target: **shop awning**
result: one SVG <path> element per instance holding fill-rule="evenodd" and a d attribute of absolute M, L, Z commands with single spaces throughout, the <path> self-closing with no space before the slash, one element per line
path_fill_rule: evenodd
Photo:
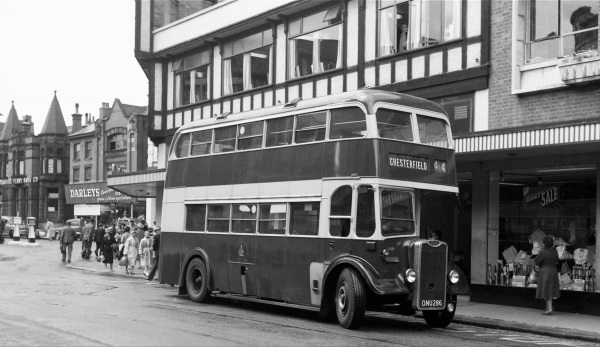
<path fill-rule="evenodd" d="M 129 196 L 141 198 L 141 197 L 148 198 L 156 197 L 158 191 L 164 189 L 164 182 L 166 173 L 164 169 L 155 170 L 113 175 L 109 176 L 107 182 L 108 186 L 115 190 L 123 193 Z"/>
<path fill-rule="evenodd" d="M 600 120 L 595 120 L 564 123 L 560 123 L 512 128 L 499 129 L 456 136 L 454 142 L 458 162 L 466 162 L 484 160 L 497 160 L 517 156 L 521 158 L 542 155 L 563 155 L 596 152 L 600 151 Z"/>

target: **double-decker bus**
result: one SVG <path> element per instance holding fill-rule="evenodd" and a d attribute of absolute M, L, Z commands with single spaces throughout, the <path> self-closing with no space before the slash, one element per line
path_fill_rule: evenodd
<path fill-rule="evenodd" d="M 335 317 L 344 328 L 359 328 L 367 310 L 383 310 L 410 315 L 420 310 L 429 326 L 446 327 L 454 317 L 457 295 L 470 292 L 465 277 L 458 268 L 448 263 L 448 246 L 444 241 L 421 239 L 425 195 L 458 193 L 450 127 L 444 110 L 437 104 L 412 96 L 376 90 L 360 90 L 306 100 L 296 99 L 288 104 L 196 121 L 183 126 L 175 133 L 168 159 L 162 210 L 163 217 L 160 256 L 160 282 L 179 286 L 180 294 L 188 294 L 192 301 L 201 302 L 212 296 L 228 296 L 318 309 L 322 318 Z"/>

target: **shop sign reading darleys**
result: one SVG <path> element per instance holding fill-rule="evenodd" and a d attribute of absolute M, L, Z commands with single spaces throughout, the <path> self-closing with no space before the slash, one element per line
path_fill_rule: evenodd
<path fill-rule="evenodd" d="M 106 183 L 92 183 L 88 184 L 77 184 L 67 185 L 66 192 L 66 200 L 67 204 L 107 204 L 113 202 L 131 202 L 132 198 L 119 192 L 115 191 L 107 186 Z"/>

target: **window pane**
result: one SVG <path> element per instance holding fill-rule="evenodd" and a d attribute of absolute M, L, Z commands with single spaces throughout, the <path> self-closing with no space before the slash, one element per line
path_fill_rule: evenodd
<path fill-rule="evenodd" d="M 194 92 L 195 98 L 194 102 L 197 102 L 208 99 L 209 79 L 209 65 L 205 65 L 195 70 L 195 75 Z"/>
<path fill-rule="evenodd" d="M 351 222 L 350 218 L 331 218 L 330 223 L 329 230 L 330 236 L 337 237 L 348 237 L 350 232 L 350 228 Z"/>
<path fill-rule="evenodd" d="M 265 205 L 260 205 L 259 228 L 259 233 L 264 234 L 278 234 L 282 235 L 285 234 L 287 208 L 286 204 L 269 204 Z"/>
<path fill-rule="evenodd" d="M 597 50 L 598 46 L 598 24 L 597 1 L 591 1 L 568 1 L 563 2 L 563 10 L 562 23 L 563 33 L 575 32 L 592 28 L 596 29 L 582 32 L 573 36 L 567 36 L 563 42 L 563 55 L 573 54 L 574 52 L 578 52 L 590 50 Z M 567 24 L 567 18 L 569 21 Z"/>
<path fill-rule="evenodd" d="M 181 95 L 181 105 L 187 105 L 191 103 L 191 77 L 193 72 L 187 71 L 183 73 L 182 72 L 180 81 L 181 81 L 180 89 Z"/>
<path fill-rule="evenodd" d="M 422 13 L 421 17 L 422 21 L 421 34 L 421 46 L 427 46 L 432 44 L 436 44 L 442 41 L 442 26 L 443 0 L 431 0 L 426 2 L 422 2 Z"/>
<path fill-rule="evenodd" d="M 326 117 L 327 113 L 325 111 L 316 113 L 304 115 L 298 115 L 296 123 L 296 136 L 295 143 L 304 143 L 308 142 L 321 141 L 325 139 L 326 121 Z"/>
<path fill-rule="evenodd" d="M 324 21 L 325 17 L 327 11 L 323 11 L 307 16 L 303 18 L 302 28 L 302 32 L 305 33 L 313 31 L 328 25 L 328 23 Z"/>
<path fill-rule="evenodd" d="M 366 135 L 366 121 L 364 112 L 360 108 L 354 107 L 350 108 L 331 109 L 331 122 L 330 139 L 349 138 L 361 137 Z"/>
<path fill-rule="evenodd" d="M 529 25 L 528 40 L 530 41 L 534 41 L 549 37 L 559 36 L 558 21 L 559 16 L 558 11 L 558 1 L 530 1 Z M 557 50 L 554 57 L 558 54 Z"/>
<path fill-rule="evenodd" d="M 186 205 L 186 230 L 191 231 L 204 231 L 205 229 L 206 205 Z"/>
<path fill-rule="evenodd" d="M 396 53 L 395 39 L 396 29 L 396 14 L 395 7 L 389 7 L 379 11 L 380 26 L 379 27 L 379 43 L 378 56 L 384 56 L 390 54 Z"/>
<path fill-rule="evenodd" d="M 337 189 L 333 195 L 332 195 L 331 199 L 330 216 L 351 216 L 352 198 L 352 188 L 349 186 L 344 186 Z"/>
<path fill-rule="evenodd" d="M 412 192 L 389 189 L 383 189 L 381 192 L 381 208 L 382 218 L 381 222 L 382 230 L 382 235 L 386 236 L 402 234 L 410 234 L 414 233 L 414 228 L 413 197 Z"/>
<path fill-rule="evenodd" d="M 238 125 L 238 150 L 242 150 L 258 148 L 262 147 L 263 121 L 246 124 Z"/>
<path fill-rule="evenodd" d="M 408 141 L 413 141 L 413 137 L 410 113 L 385 109 L 379 109 L 376 111 L 377 127 L 379 136 L 383 138 Z"/>
<path fill-rule="evenodd" d="M 209 154 L 210 152 L 212 137 L 212 130 L 203 130 L 192 133 L 191 154 L 192 156 L 196 155 L 200 155 Z"/>
<path fill-rule="evenodd" d="M 289 35 L 292 36 L 299 35 L 301 32 L 301 19 L 297 19 L 299 20 L 291 21 L 289 24 Z"/>
<path fill-rule="evenodd" d="M 334 69 L 337 67 L 341 67 L 341 41 L 342 43 L 341 33 L 342 25 L 333 26 L 313 34 L 318 36 L 314 38 L 314 42 L 319 42 L 319 63 L 318 72 L 322 72 Z"/>
<path fill-rule="evenodd" d="M 301 202 L 290 204 L 291 215 L 290 220 L 290 235 L 318 235 L 319 213 L 320 203 L 316 202 Z"/>
<path fill-rule="evenodd" d="M 207 230 L 210 232 L 229 232 L 229 226 L 230 204 L 220 204 L 218 205 L 208 205 L 208 221 Z"/>
<path fill-rule="evenodd" d="M 257 209 L 256 205 L 248 205 L 244 204 L 238 205 L 234 204 L 232 214 L 232 232 L 241 233 L 255 233 L 256 229 L 256 223 Z"/>
<path fill-rule="evenodd" d="M 290 77 L 295 78 L 312 74 L 313 72 L 313 41 L 308 37 L 303 36 L 290 40 Z"/>
<path fill-rule="evenodd" d="M 375 207 L 374 202 L 375 196 L 373 186 L 360 186 L 358 189 L 357 210 L 356 233 L 357 237 L 369 237 L 374 234 L 376 225 L 375 222 Z"/>
<path fill-rule="evenodd" d="M 266 85 L 270 84 L 270 59 L 271 46 L 266 46 L 253 51 L 250 54 L 250 72 L 245 71 L 245 73 L 250 73 L 251 83 L 251 88 L 255 88 Z"/>
<path fill-rule="evenodd" d="M 420 140 L 421 143 L 444 147 L 448 147 L 448 136 L 447 131 L 446 124 L 443 120 L 434 118 L 417 115 L 417 121 L 419 130 Z"/>
<path fill-rule="evenodd" d="M 180 158 L 183 157 L 187 157 L 189 152 L 190 139 L 190 135 L 189 134 L 185 134 L 181 136 L 180 136 L 176 147 L 175 152 L 176 157 Z"/>
<path fill-rule="evenodd" d="M 231 63 L 230 66 L 231 67 L 230 72 L 230 76 L 232 88 L 232 93 L 243 91 L 243 55 L 239 55 L 233 57 L 229 59 Z M 227 73 L 224 74 L 227 76 Z"/>
<path fill-rule="evenodd" d="M 215 142 L 214 153 L 218 153 L 234 151 L 235 147 L 236 133 L 236 126 L 229 126 L 231 127 L 219 128 L 215 129 Z"/>
<path fill-rule="evenodd" d="M 267 131 L 266 146 L 268 147 L 292 144 L 293 125 L 294 117 L 286 117 L 284 118 L 268 120 L 267 123 Z"/>
<path fill-rule="evenodd" d="M 558 37 L 556 38 L 532 43 L 527 45 L 527 63 L 537 62 L 539 61 L 556 58 L 559 54 L 559 41 Z"/>
<path fill-rule="evenodd" d="M 260 32 L 235 41 L 234 44 L 233 54 L 236 55 L 250 51 L 262 46 L 263 44 L 263 32 Z"/>

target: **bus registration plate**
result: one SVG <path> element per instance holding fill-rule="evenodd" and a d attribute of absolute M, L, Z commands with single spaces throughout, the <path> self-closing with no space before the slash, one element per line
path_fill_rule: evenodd
<path fill-rule="evenodd" d="M 443 307 L 443 300 L 439 299 L 422 299 L 421 302 L 421 307 Z"/>

